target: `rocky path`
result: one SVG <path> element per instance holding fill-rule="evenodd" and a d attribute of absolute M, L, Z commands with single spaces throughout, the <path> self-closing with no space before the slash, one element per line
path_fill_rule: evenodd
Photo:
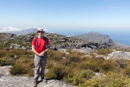
<path fill-rule="evenodd" d="M 3 66 L 5 67 L 0 67 L 0 87 L 33 87 L 33 77 L 18 76 L 13 76 L 13 77 L 9 75 L 9 68 L 12 66 Z M 72 86 L 58 80 L 52 79 L 47 79 L 47 81 L 48 82 L 44 83 L 39 80 L 37 87 L 75 87 L 73 86 Z"/>

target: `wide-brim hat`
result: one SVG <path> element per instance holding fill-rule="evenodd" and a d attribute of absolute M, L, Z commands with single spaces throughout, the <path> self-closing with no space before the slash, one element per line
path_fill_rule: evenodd
<path fill-rule="evenodd" d="M 37 34 L 39 31 L 44 32 L 45 32 L 44 29 L 40 28 L 38 28 Z"/>

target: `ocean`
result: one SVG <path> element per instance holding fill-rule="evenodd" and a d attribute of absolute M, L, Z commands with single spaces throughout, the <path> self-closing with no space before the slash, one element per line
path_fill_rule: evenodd
<path fill-rule="evenodd" d="M 113 40 L 120 43 L 125 45 L 130 46 L 130 38 L 117 38 L 119 39 L 110 38 Z"/>

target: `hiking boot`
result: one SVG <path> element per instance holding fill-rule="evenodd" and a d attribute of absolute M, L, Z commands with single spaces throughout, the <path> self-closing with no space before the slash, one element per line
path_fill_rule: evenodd
<path fill-rule="evenodd" d="M 37 81 L 34 81 L 34 87 L 38 86 L 37 85 Z"/>

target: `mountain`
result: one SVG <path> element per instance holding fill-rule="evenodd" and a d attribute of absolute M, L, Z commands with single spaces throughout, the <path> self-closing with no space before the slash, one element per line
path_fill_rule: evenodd
<path fill-rule="evenodd" d="M 91 33 L 76 35 L 78 36 L 73 36 L 76 38 L 82 39 L 87 41 L 90 42 L 104 43 L 108 43 L 114 46 L 115 44 L 115 46 L 124 48 L 129 47 L 129 46 L 122 44 L 112 40 L 108 35 L 100 34 L 96 32 L 89 32 Z"/>
<path fill-rule="evenodd" d="M 89 41 L 90 42 L 94 42 L 103 43 L 101 42 L 105 43 L 103 42 L 114 44 L 113 40 L 111 38 L 110 39 L 108 35 L 98 34 L 100 33 L 95 32 L 91 32 L 86 34 L 81 34 L 73 37 L 77 38 Z"/>
<path fill-rule="evenodd" d="M 28 29 L 27 29 L 19 31 L 15 31 L 5 32 L 8 33 L 13 33 L 17 35 L 23 35 L 34 32 L 35 34 L 37 32 L 37 28 L 30 28 Z"/>

